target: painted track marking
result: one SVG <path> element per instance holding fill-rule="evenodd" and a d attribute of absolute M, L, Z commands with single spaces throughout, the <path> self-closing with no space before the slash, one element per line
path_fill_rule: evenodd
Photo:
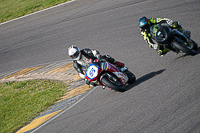
<path fill-rule="evenodd" d="M 18 18 L 14 19 L 1 23 L 0 24 L 1 25 L 11 22 L 17 20 L 30 16 L 36 14 L 49 10 L 63 5 L 68 4 L 75 1 L 76 0 L 70 0 L 72 1 L 68 1 L 64 3 L 51 7 L 40 11 L 29 14 Z"/>

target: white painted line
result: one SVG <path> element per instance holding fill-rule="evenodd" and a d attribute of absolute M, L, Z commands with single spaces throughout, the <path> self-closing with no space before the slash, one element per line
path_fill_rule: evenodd
<path fill-rule="evenodd" d="M 35 12 L 31 14 L 26 15 L 15 19 L 12 19 L 12 20 L 1 23 L 0 24 L 1 25 L 11 22 L 17 20 L 30 16 L 38 13 L 43 12 L 47 10 L 48 10 L 61 6 L 75 1 L 76 0 L 72 0 L 67 2 L 51 7 L 37 12 Z"/>
<path fill-rule="evenodd" d="M 42 124 L 38 127 L 32 131 L 30 132 L 33 133 L 47 124 L 61 115 L 66 112 L 74 106 L 80 102 L 84 99 L 96 89 L 98 87 L 93 87 L 95 88 L 91 88 L 93 89 L 88 92 L 87 91 L 85 96 L 84 96 L 76 102 L 73 104 L 71 105 L 73 106 L 71 106 L 57 115 L 49 120 Z"/>

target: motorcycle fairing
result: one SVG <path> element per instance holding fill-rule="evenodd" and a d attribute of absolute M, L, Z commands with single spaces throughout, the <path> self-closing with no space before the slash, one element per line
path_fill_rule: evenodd
<path fill-rule="evenodd" d="M 87 70 L 85 74 L 86 74 L 86 78 L 90 80 L 90 81 L 95 80 L 96 80 L 97 76 L 98 76 L 99 68 L 97 65 L 91 64 L 89 68 Z"/>
<path fill-rule="evenodd" d="M 126 82 L 127 84 L 128 78 L 126 75 L 119 71 L 119 69 L 114 65 L 108 62 L 107 61 L 108 66 L 107 71 L 112 72 L 115 76 L 116 74 L 116 76 L 125 86 Z"/>
<path fill-rule="evenodd" d="M 114 74 L 120 81 L 122 83 L 125 85 L 127 83 L 128 79 L 128 77 L 126 75 L 119 71 L 119 70 L 116 66 L 111 63 L 107 62 L 101 63 L 104 65 L 101 66 L 102 70 L 105 70 Z"/>
<path fill-rule="evenodd" d="M 118 78 L 122 78 L 123 80 L 122 79 L 124 85 L 125 84 L 128 82 L 128 77 L 124 74 L 121 72 L 113 72 Z"/>
<path fill-rule="evenodd" d="M 170 28 L 166 26 L 162 26 L 159 24 L 155 24 L 150 27 L 150 32 L 152 36 L 155 40 L 157 42 L 161 44 L 165 44 L 167 39 L 170 35 L 171 31 L 171 28 Z"/>
<path fill-rule="evenodd" d="M 101 69 L 103 70 L 107 70 L 108 68 L 108 63 L 107 62 L 103 62 L 101 65 Z"/>
<path fill-rule="evenodd" d="M 172 31 L 172 35 L 178 37 L 179 37 L 183 40 L 187 42 L 188 42 L 188 40 L 186 36 L 182 33 L 179 31 L 175 29 L 173 30 Z"/>

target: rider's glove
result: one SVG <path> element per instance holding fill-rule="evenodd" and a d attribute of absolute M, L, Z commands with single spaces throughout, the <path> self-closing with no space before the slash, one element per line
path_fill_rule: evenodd
<path fill-rule="evenodd" d="M 172 27 L 174 22 L 170 19 L 169 20 L 168 18 L 167 23 L 170 27 Z"/>
<path fill-rule="evenodd" d="M 182 27 L 180 23 L 181 22 L 175 21 L 174 21 L 171 26 L 171 27 L 175 28 L 179 30 L 183 28 Z"/>

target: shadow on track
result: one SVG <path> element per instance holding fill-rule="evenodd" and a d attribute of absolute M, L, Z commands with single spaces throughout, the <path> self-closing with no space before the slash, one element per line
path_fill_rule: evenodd
<path fill-rule="evenodd" d="M 127 90 L 125 91 L 127 91 L 140 84 L 158 75 L 165 71 L 167 69 L 164 69 L 154 72 L 149 73 L 135 80 L 137 81 L 133 84 L 131 84 L 127 86 Z"/>

